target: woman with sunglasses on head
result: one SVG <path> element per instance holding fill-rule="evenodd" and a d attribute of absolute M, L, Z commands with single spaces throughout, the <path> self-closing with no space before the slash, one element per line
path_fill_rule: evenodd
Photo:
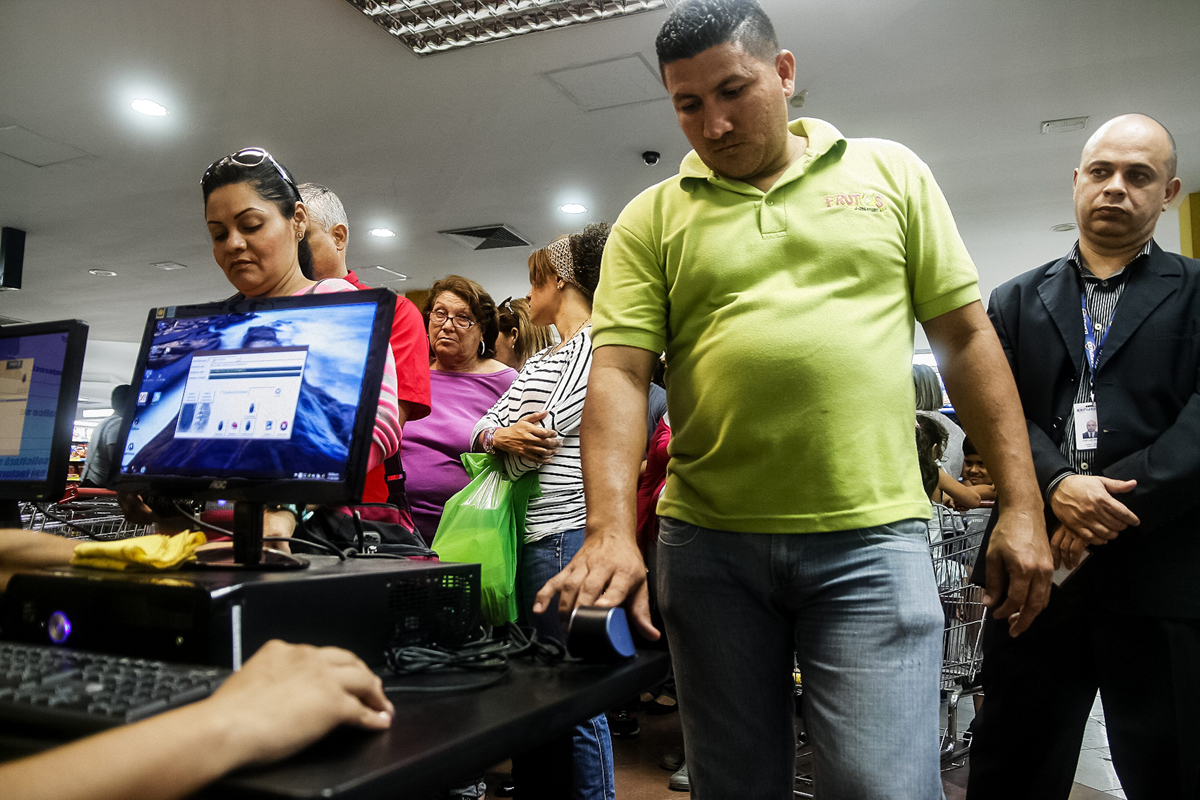
<path fill-rule="evenodd" d="M 266 151 L 260 148 L 246 148 L 210 164 L 201 180 L 205 216 L 215 260 L 238 293 L 233 299 L 358 291 L 353 285 L 339 278 L 317 282 L 306 278 L 300 268 L 301 259 L 312 259 L 303 240 L 309 217 L 291 174 Z M 388 348 L 367 468 L 373 469 L 399 450 L 400 432 L 394 359 Z M 126 517 L 134 522 L 170 525 L 138 495 L 122 494 L 119 499 Z M 267 535 L 290 536 L 295 520 L 288 511 L 268 511 L 264 521 Z M 171 509 L 158 505 L 163 514 L 171 514 Z"/>
<path fill-rule="evenodd" d="M 554 326 L 562 337 L 559 344 L 530 356 L 510 389 L 477 424 L 472 434 L 473 449 L 501 455 L 505 473 L 514 478 L 537 469 L 542 496 L 529 500 L 524 547 L 519 561 L 517 585 L 523 615 L 541 637 L 565 641 L 557 614 L 557 599 L 544 614 L 533 615 L 534 595 L 569 562 L 583 543 L 586 514 L 579 445 L 580 426 L 592 356 L 590 321 L 593 295 L 599 280 L 601 256 L 610 229 L 606 223 L 592 223 L 582 232 L 559 239 L 529 256 L 530 289 L 528 297 L 531 323 Z M 575 728 L 572 736 L 574 797 L 583 800 L 611 800 L 615 795 L 610 731 L 603 713 Z M 537 764 L 514 761 L 514 781 L 520 787 L 524 770 L 537 770 Z"/>
<path fill-rule="evenodd" d="M 518 373 L 496 359 L 497 313 L 493 299 L 477 282 L 452 274 L 434 283 L 424 307 L 432 362 L 430 369 L 431 413 L 424 418 L 406 423 L 404 453 L 407 493 L 416 526 L 428 543 L 432 541 L 446 501 L 470 482 L 459 456 L 471 450 L 471 428 L 509 387 Z"/>
<path fill-rule="evenodd" d="M 301 259 L 312 260 L 304 239 L 309 216 L 291 174 L 264 149 L 246 148 L 211 164 L 201 180 L 206 220 L 216 261 L 237 292 L 246 297 L 279 297 L 357 291 L 356 286 L 342 279 L 309 280 L 301 270 Z M 397 402 L 395 364 L 389 348 L 367 468 L 372 470 L 399 449 L 401 429 Z"/>

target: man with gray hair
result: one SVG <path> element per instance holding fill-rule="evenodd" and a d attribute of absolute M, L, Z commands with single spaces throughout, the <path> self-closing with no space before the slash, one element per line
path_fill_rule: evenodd
<path fill-rule="evenodd" d="M 361 289 L 372 288 L 360 281 L 354 271 L 348 269 L 346 255 L 349 238 L 349 221 L 340 198 L 327 187 L 312 182 L 297 186 L 310 217 L 306 237 L 312 253 L 312 262 L 305 274 L 312 280 L 342 279 Z M 400 294 L 397 298 L 390 341 L 396 365 L 398 396 L 402 423 L 427 416 L 430 411 L 430 384 L 428 358 L 428 343 L 424 321 L 420 312 L 410 300 Z M 398 464 L 393 465 L 393 475 L 384 464 L 367 475 L 363 498 L 365 502 L 391 502 L 404 510 L 408 502 L 401 497 L 389 497 L 389 480 L 392 488 L 402 493 L 403 477 Z"/>
<path fill-rule="evenodd" d="M 312 252 L 311 279 L 318 280 L 341 278 L 358 285 L 357 278 L 351 279 L 347 276 L 353 274 L 347 267 L 346 254 L 349 237 L 349 223 L 343 204 L 336 194 L 321 184 L 305 183 L 298 186 L 303 201 L 309 213 L 309 225 L 306 237 Z"/>

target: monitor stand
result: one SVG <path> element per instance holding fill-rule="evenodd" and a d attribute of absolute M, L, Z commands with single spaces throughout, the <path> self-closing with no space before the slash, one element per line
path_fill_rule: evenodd
<path fill-rule="evenodd" d="M 197 553 L 197 559 L 191 566 L 208 569 L 275 570 L 286 570 L 303 569 L 309 566 L 309 560 L 273 548 L 263 549 L 263 516 L 266 504 L 239 501 L 234 504 L 234 518 L 233 541 L 229 543 L 222 543 L 225 547 L 207 547 Z"/>
<path fill-rule="evenodd" d="M 23 525 L 20 517 L 19 502 L 16 500 L 0 500 L 0 528 L 9 528 L 20 529 Z"/>

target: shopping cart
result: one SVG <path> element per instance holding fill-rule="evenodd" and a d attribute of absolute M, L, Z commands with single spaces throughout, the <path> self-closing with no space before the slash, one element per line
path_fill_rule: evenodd
<path fill-rule="evenodd" d="M 104 490 L 76 489 L 72 487 L 60 502 L 45 504 L 22 503 L 20 509 L 22 525 L 26 529 L 46 532 L 73 539 L 117 540 L 152 533 L 152 526 L 137 525 L 127 522 L 117 502 L 115 493 Z"/>
<path fill-rule="evenodd" d="M 969 752 L 970 744 L 959 734 L 957 722 L 957 710 L 960 699 L 979 693 L 976 677 L 982 660 L 981 639 L 985 614 L 983 588 L 970 583 L 970 575 L 980 548 L 989 510 L 980 509 L 965 516 L 936 503 L 933 516 L 928 525 L 930 552 L 945 620 L 940 681 L 941 698 L 946 708 L 946 722 L 941 731 L 940 750 L 943 769 L 961 766 Z"/>

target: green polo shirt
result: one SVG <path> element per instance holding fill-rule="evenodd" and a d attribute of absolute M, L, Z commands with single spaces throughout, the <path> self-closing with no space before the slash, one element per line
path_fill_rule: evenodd
<path fill-rule="evenodd" d="M 804 117 L 789 127 L 810 140 L 806 152 L 768 192 L 714 175 L 693 151 L 683 161 L 678 175 L 641 193 L 622 211 L 606 244 L 593 318 L 593 346 L 626 345 L 666 354 L 668 403 L 672 432 L 667 482 L 657 512 L 713 529 L 768 533 L 832 532 L 929 516 L 930 504 L 922 489 L 914 439 L 915 400 L 911 371 L 915 324 L 980 300 L 976 273 L 945 200 L 926 165 L 902 145 L 882 140 L 846 139 L 828 123 Z"/>

